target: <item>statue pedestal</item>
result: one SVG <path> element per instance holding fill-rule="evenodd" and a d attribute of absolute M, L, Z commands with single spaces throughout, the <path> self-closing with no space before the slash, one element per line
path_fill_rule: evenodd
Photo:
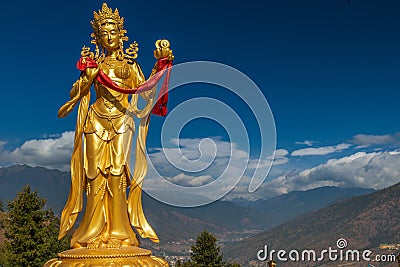
<path fill-rule="evenodd" d="M 100 248 L 96 249 L 78 248 L 65 251 L 58 254 L 58 258 L 50 260 L 42 267 L 102 267 L 106 266 L 119 267 L 143 267 L 147 266 L 156 267 L 169 267 L 168 263 L 163 259 L 151 255 L 151 251 L 139 247 L 129 246 L 123 246 L 123 247 L 114 249 L 110 248 Z"/>

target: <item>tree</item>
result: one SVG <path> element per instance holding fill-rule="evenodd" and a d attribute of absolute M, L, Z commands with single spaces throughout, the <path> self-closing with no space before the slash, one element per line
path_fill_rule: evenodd
<path fill-rule="evenodd" d="M 175 267 L 185 267 L 190 266 L 192 265 L 188 265 L 191 263 L 185 262 L 180 261 L 182 260 L 178 260 L 175 265 Z"/>
<path fill-rule="evenodd" d="M 4 231 L 3 227 L 4 215 L 4 209 L 2 201 L 0 199 L 0 235 L 2 235 L 3 237 Z M 4 257 L 4 252 L 2 248 L 2 243 L 0 243 L 0 262 L 0 266 L 4 266 L 2 264 L 2 260 Z"/>
<path fill-rule="evenodd" d="M 202 267 L 222 267 L 223 265 L 222 255 L 220 253 L 220 248 L 216 244 L 217 239 L 214 235 L 204 230 L 197 238 L 195 245 L 191 247 L 192 250 L 191 255 L 191 259 L 195 266 Z"/>
<path fill-rule="evenodd" d="M 21 192 L 19 192 L 14 200 L 8 203 L 8 212 L 2 221 L 6 239 L 1 249 L 2 250 L 0 262 L 0 266 L 22 266 L 29 267 L 42 266 L 49 259 L 56 257 L 57 253 L 69 248 L 68 240 L 65 237 L 62 241 L 57 240 L 59 225 L 59 219 L 55 217 L 51 209 L 45 209 L 46 199 L 40 197 L 36 191 L 32 193 L 29 186 L 24 186 Z"/>
<path fill-rule="evenodd" d="M 178 267 L 240 267 L 240 265 L 236 263 L 228 263 L 223 261 L 222 253 L 220 255 L 220 248 L 216 244 L 217 239 L 214 235 L 204 230 L 196 239 L 196 244 L 190 247 L 192 251 L 191 253 L 190 260 L 186 262 L 177 261 L 175 266 Z"/>

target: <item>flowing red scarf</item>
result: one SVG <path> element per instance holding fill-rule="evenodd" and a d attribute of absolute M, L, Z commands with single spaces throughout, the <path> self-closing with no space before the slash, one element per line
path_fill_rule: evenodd
<path fill-rule="evenodd" d="M 96 80 L 107 87 L 118 92 L 126 94 L 135 94 L 143 92 L 151 89 L 157 84 L 166 71 L 166 76 L 160 90 L 158 98 L 155 105 L 150 113 L 161 116 L 166 116 L 167 114 L 168 90 L 168 86 L 172 64 L 172 60 L 168 60 L 168 57 L 164 57 L 157 60 L 157 70 L 155 74 L 151 77 L 143 84 L 136 88 L 121 88 L 115 83 L 100 69 L 97 76 L 96 75 Z M 89 57 L 81 57 L 77 63 L 77 67 L 80 71 L 84 71 L 88 68 L 97 68 L 98 66 L 95 60 Z"/>

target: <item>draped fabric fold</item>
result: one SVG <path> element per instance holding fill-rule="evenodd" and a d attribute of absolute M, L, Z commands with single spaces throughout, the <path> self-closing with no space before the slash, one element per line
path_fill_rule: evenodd
<path fill-rule="evenodd" d="M 130 218 L 131 223 L 135 228 L 139 234 L 143 238 L 148 238 L 154 242 L 158 243 L 159 239 L 157 235 L 148 222 L 144 215 L 142 205 L 142 184 L 148 168 L 146 156 L 146 141 L 150 116 L 150 114 L 145 117 L 141 119 L 139 127 L 138 134 L 136 141 L 136 156 L 135 163 L 134 172 L 131 184 L 130 189 L 128 200 L 128 211 Z"/>
<path fill-rule="evenodd" d="M 71 159 L 71 186 L 67 202 L 62 212 L 60 224 L 60 229 L 58 239 L 60 239 L 65 236 L 67 232 L 71 229 L 74 224 L 79 213 L 83 207 L 83 190 L 85 187 L 85 175 L 83 167 L 83 150 L 82 141 L 83 129 L 87 114 L 90 100 L 90 90 L 82 97 L 79 105 L 74 142 L 74 148 Z M 61 110 L 66 107 L 74 106 L 80 98 L 76 97 L 69 101 L 59 110 Z"/>

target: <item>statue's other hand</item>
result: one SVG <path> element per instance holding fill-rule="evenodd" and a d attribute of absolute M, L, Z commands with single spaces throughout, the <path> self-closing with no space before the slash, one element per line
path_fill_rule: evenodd
<path fill-rule="evenodd" d="M 68 102 L 62 106 L 59 110 L 58 112 L 58 116 L 59 118 L 63 118 L 67 116 L 73 109 L 75 105 L 74 103 Z"/>

